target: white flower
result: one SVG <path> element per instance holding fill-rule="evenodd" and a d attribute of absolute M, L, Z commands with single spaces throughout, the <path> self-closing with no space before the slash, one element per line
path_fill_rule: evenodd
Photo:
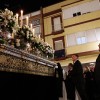
<path fill-rule="evenodd" d="M 8 15 L 7 18 L 9 21 L 11 19 L 11 15 Z"/>
<path fill-rule="evenodd" d="M 29 31 L 25 32 L 27 33 L 27 38 L 29 38 Z"/>
<path fill-rule="evenodd" d="M 4 20 L 5 25 L 9 24 L 8 23 L 8 21 L 6 20 Z"/>

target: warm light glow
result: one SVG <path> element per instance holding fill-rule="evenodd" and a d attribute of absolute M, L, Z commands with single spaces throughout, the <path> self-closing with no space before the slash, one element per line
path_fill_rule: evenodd
<path fill-rule="evenodd" d="M 39 37 L 40 40 L 40 33 L 38 37 Z"/>
<path fill-rule="evenodd" d="M 16 14 L 16 22 L 18 25 L 18 16 L 20 15 Z"/>
<path fill-rule="evenodd" d="M 32 31 L 32 24 L 30 24 L 30 28 Z"/>
<path fill-rule="evenodd" d="M 30 44 L 28 42 L 27 45 L 28 49 L 30 46 Z"/>
<path fill-rule="evenodd" d="M 23 10 L 21 10 L 21 23 L 20 25 L 22 28 L 23 24 Z"/>
<path fill-rule="evenodd" d="M 28 15 L 26 18 L 26 24 L 28 27 L 29 20 Z"/>
<path fill-rule="evenodd" d="M 33 35 L 34 37 L 35 30 L 33 28 L 32 32 L 33 30 Z"/>
<path fill-rule="evenodd" d="M 10 33 L 7 35 L 8 39 L 10 39 L 12 37 Z"/>

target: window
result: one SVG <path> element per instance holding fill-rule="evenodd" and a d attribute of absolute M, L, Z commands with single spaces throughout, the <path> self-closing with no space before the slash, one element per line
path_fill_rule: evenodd
<path fill-rule="evenodd" d="M 53 38 L 53 45 L 55 50 L 60 50 L 65 48 L 64 36 L 61 37 Z"/>
<path fill-rule="evenodd" d="M 59 41 L 55 41 L 55 50 L 59 50 L 64 49 L 63 45 L 63 41 L 61 40 L 57 40 Z"/>
<path fill-rule="evenodd" d="M 67 37 L 67 46 L 72 46 L 76 45 L 76 41 L 75 34 L 69 34 Z"/>
<path fill-rule="evenodd" d="M 88 42 L 93 42 L 97 40 L 96 38 L 95 29 L 90 30 L 86 31 L 87 41 Z M 99 32 L 99 34 L 100 34 L 100 33 Z"/>
<path fill-rule="evenodd" d="M 78 13 L 73 13 L 73 17 L 81 15 L 81 12 L 76 12 Z"/>
<path fill-rule="evenodd" d="M 34 30 L 34 34 L 37 35 L 41 34 L 41 30 L 40 19 L 34 19 L 32 22 Z"/>
<path fill-rule="evenodd" d="M 73 17 L 77 16 L 77 14 L 75 13 L 73 13 Z"/>
<path fill-rule="evenodd" d="M 61 26 L 60 17 L 55 18 L 53 19 L 54 23 L 54 31 L 58 31 L 61 30 Z"/>
<path fill-rule="evenodd" d="M 99 11 L 100 9 L 100 0 L 87 0 L 87 2 L 79 4 L 78 4 L 75 6 L 69 7 L 69 8 L 64 6 L 64 9 L 62 9 L 63 19 L 67 19 L 70 18 L 84 14 L 86 14 L 90 12 Z M 80 2 L 82 1 L 80 0 L 76 0 Z M 73 1 L 74 1 L 75 0 L 73 0 Z M 66 6 L 67 6 L 67 5 L 66 4 Z"/>
<path fill-rule="evenodd" d="M 76 38 L 77 44 L 81 44 L 86 43 L 86 36 L 85 32 L 79 32 L 75 34 Z"/>
<path fill-rule="evenodd" d="M 41 25 L 40 24 L 40 19 L 34 19 L 32 22 L 33 26 Z"/>
<path fill-rule="evenodd" d="M 51 18 L 52 22 L 52 32 L 57 32 L 62 30 L 62 20 L 61 15 L 57 15 L 59 16 L 55 16 Z"/>
<path fill-rule="evenodd" d="M 77 16 L 81 15 L 81 12 L 77 12 Z"/>
<path fill-rule="evenodd" d="M 97 28 L 95 31 L 97 40 L 99 41 L 100 39 L 100 28 Z"/>
<path fill-rule="evenodd" d="M 54 38 L 53 40 L 54 50 L 55 48 L 54 58 L 61 58 L 65 57 L 65 46 L 64 37 L 62 36 L 63 37 Z"/>
<path fill-rule="evenodd" d="M 38 26 L 34 27 L 34 34 L 38 36 L 40 33 L 41 35 L 41 28 L 39 24 Z"/>
<path fill-rule="evenodd" d="M 81 44 L 86 43 L 86 37 L 79 37 L 81 38 L 77 38 L 77 44 Z"/>
<path fill-rule="evenodd" d="M 67 36 L 66 41 L 67 43 L 67 47 L 72 46 L 78 45 L 91 42 L 100 41 L 100 28 L 95 28 L 97 29 L 93 29 L 81 32 L 70 34 L 67 35 L 66 38 Z"/>

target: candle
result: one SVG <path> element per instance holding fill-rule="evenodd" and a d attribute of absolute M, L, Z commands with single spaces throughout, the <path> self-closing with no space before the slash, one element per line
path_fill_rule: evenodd
<path fill-rule="evenodd" d="M 11 36 L 12 38 L 13 40 L 14 38 L 14 34 L 13 32 Z"/>
<path fill-rule="evenodd" d="M 21 10 L 21 25 L 20 25 L 22 28 L 23 24 L 23 10 Z"/>
<path fill-rule="evenodd" d="M 28 15 L 26 18 L 26 24 L 28 27 Z"/>
<path fill-rule="evenodd" d="M 39 40 L 40 38 L 40 33 L 39 35 Z"/>
<path fill-rule="evenodd" d="M 19 47 L 20 45 L 20 39 L 16 39 L 16 46 Z"/>
<path fill-rule="evenodd" d="M 34 35 L 35 30 L 33 28 L 33 37 Z"/>
<path fill-rule="evenodd" d="M 18 25 L 18 14 L 16 14 L 16 22 Z"/>
<path fill-rule="evenodd" d="M 30 24 L 30 28 L 32 31 L 32 24 Z"/>

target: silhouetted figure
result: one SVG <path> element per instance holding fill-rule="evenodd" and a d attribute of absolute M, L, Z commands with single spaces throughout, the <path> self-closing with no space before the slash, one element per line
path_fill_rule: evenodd
<path fill-rule="evenodd" d="M 86 91 L 88 99 L 89 100 L 94 100 L 94 90 L 95 92 L 94 87 L 95 87 L 94 82 L 94 71 L 90 68 L 87 66 L 85 72 L 84 71 L 85 78 L 85 82 L 86 86 L 85 84 L 86 88 Z"/>
<path fill-rule="evenodd" d="M 73 82 L 77 91 L 78 91 L 79 97 L 80 95 L 81 100 L 87 100 L 87 98 L 85 88 L 85 84 L 83 74 L 83 70 L 81 62 L 78 60 L 78 55 L 77 54 L 73 54 L 72 56 L 73 64 L 73 69 L 72 74 Z M 74 98 L 74 100 L 75 100 L 75 99 Z"/>
<path fill-rule="evenodd" d="M 67 99 L 70 100 L 74 100 L 75 98 L 75 89 L 72 79 L 72 75 L 73 65 L 74 64 L 70 63 L 68 65 L 68 74 L 66 76 L 65 83 L 67 95 Z"/>
<path fill-rule="evenodd" d="M 95 69 L 94 67 L 94 72 L 95 84 L 96 90 L 95 91 L 96 95 L 95 96 L 95 100 L 100 100 L 100 54 L 99 54 L 96 60 Z M 100 50 L 100 44 L 98 46 L 99 48 L 99 52 Z"/>
<path fill-rule="evenodd" d="M 62 85 L 63 77 L 63 70 L 60 63 L 57 63 L 58 68 L 55 69 L 55 73 L 57 80 L 57 94 L 59 97 L 63 97 L 63 83 Z"/>

